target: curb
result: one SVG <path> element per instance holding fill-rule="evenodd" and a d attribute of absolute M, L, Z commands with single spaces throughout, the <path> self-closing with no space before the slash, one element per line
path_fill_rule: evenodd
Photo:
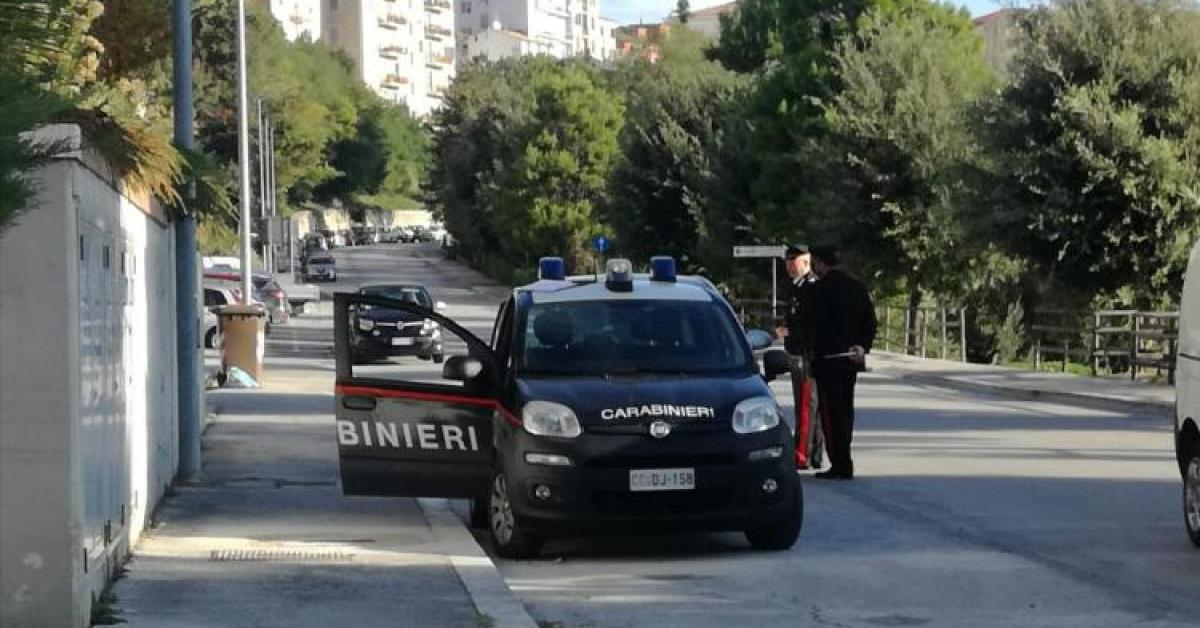
<path fill-rule="evenodd" d="M 463 584 L 482 621 L 495 628 L 539 628 L 537 624 L 513 593 L 491 559 L 478 544 L 459 518 L 451 509 L 449 500 L 438 498 L 417 498 L 427 521 L 441 545 L 442 552 L 447 556 Z"/>
<path fill-rule="evenodd" d="M 912 373 L 886 373 L 886 371 L 877 371 L 907 382 L 947 388 L 1023 401 L 1029 400 L 1055 403 L 1088 409 L 1152 415 L 1157 418 L 1170 418 L 1173 412 L 1173 405 L 1158 402 L 1125 400 L 1063 391 L 1053 391 L 1010 387 L 961 381 L 950 377 Z"/>

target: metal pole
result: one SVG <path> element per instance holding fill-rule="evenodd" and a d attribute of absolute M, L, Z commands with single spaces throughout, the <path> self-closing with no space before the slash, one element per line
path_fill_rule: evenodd
<path fill-rule="evenodd" d="M 274 223 L 278 216 L 277 205 L 276 166 L 276 156 L 274 143 L 275 133 L 273 124 L 268 121 L 268 136 L 267 140 L 268 150 L 268 167 L 267 171 L 268 181 L 267 195 L 269 200 L 271 222 Z M 275 263 L 276 243 L 274 239 L 275 231 L 270 229 L 268 240 L 270 244 L 272 268 L 271 272 L 274 272 Z"/>
<path fill-rule="evenodd" d="M 201 337 L 200 294 L 198 278 L 196 220 L 187 204 L 194 199 L 194 189 L 189 187 L 185 201 L 185 212 L 175 221 L 175 270 L 176 286 L 177 346 L 178 470 L 178 475 L 185 479 L 194 478 L 201 470 L 201 421 L 203 402 L 203 354 L 200 348 Z M 174 142 L 182 150 L 190 150 L 194 147 L 193 136 L 194 112 L 192 72 L 193 54 L 190 0 L 173 0 L 173 80 Z"/>
<path fill-rule="evenodd" d="M 961 361 L 965 363 L 967 361 L 967 343 L 966 339 L 967 335 L 966 327 L 967 321 L 966 308 L 960 308 L 959 313 L 959 322 L 960 326 L 959 330 L 960 336 Z"/>
<path fill-rule="evenodd" d="M 248 79 L 245 0 L 237 0 L 237 33 L 239 144 L 241 254 L 242 304 L 249 304 L 252 298 L 251 211 L 248 106 Z"/>
<path fill-rule="evenodd" d="M 777 263 L 776 259 L 772 257 L 770 260 L 771 265 L 772 293 L 772 304 L 771 308 L 772 316 L 772 325 L 774 325 L 777 318 Z"/>
<path fill-rule="evenodd" d="M 256 100 L 257 110 L 257 137 L 259 196 L 259 215 L 260 221 L 264 221 L 267 214 L 267 185 L 266 174 L 267 168 L 266 157 L 267 149 L 265 137 L 266 135 L 265 120 L 263 112 L 263 103 L 261 97 Z M 264 262 L 266 257 L 264 244 Z"/>

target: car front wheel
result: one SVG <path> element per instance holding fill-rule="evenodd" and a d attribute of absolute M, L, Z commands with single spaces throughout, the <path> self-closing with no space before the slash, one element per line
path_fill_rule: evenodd
<path fill-rule="evenodd" d="M 506 475 L 502 472 L 496 472 L 493 477 L 488 502 L 488 524 L 489 534 L 498 555 L 510 559 L 522 559 L 535 558 L 539 553 L 544 540 L 540 535 L 529 531 L 513 511 L 509 483 Z"/>
<path fill-rule="evenodd" d="M 795 544 L 802 529 L 804 509 L 803 492 L 800 484 L 797 480 L 796 491 L 793 509 L 785 519 L 772 526 L 746 530 L 745 534 L 752 547 L 757 550 L 770 551 L 780 551 L 789 549 Z"/>
<path fill-rule="evenodd" d="M 1200 453 L 1192 453 L 1187 462 L 1183 491 L 1183 505 L 1185 526 L 1188 535 L 1193 544 L 1200 548 Z"/>

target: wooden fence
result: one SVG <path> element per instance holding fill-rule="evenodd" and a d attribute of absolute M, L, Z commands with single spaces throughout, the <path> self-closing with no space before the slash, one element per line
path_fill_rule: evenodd
<path fill-rule="evenodd" d="M 1135 380 L 1144 369 L 1153 369 L 1159 377 L 1165 372 L 1170 383 L 1174 381 L 1176 352 L 1178 336 L 1178 313 L 1129 310 L 1104 310 L 1092 312 L 1041 311 L 1036 314 L 1030 327 L 1034 368 L 1040 370 L 1043 363 L 1049 359 L 1061 361 L 1063 372 L 1071 362 L 1088 365 L 1093 374 L 1126 372 Z"/>
<path fill-rule="evenodd" d="M 966 362 L 967 313 L 965 308 L 942 307 L 921 307 L 914 310 L 904 306 L 888 304 L 878 304 L 875 309 L 879 327 L 875 345 L 886 351 L 894 351 L 921 357 L 934 357 L 944 360 L 951 359 Z"/>

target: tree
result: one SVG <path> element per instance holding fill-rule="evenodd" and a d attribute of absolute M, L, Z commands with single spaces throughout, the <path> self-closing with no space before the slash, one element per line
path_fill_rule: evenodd
<path fill-rule="evenodd" d="M 515 251 L 560 253 L 576 268 L 588 261 L 587 242 L 599 232 L 598 210 L 605 200 L 609 174 L 619 151 L 618 137 L 623 115 L 623 104 L 597 84 L 588 68 L 577 62 L 553 66 L 544 65 L 534 70 L 530 87 L 533 99 L 533 118 L 517 136 L 522 145 L 516 162 L 503 173 L 501 192 L 497 205 L 500 220 L 515 227 L 508 236 Z"/>
<path fill-rule="evenodd" d="M 992 81 L 982 53 L 982 40 L 969 30 L 926 15 L 896 15 L 874 10 L 859 21 L 858 34 L 844 39 L 833 54 L 833 72 L 842 89 L 824 104 L 828 133 L 806 160 L 810 164 L 828 163 L 828 170 L 822 169 L 826 198 L 841 196 L 841 202 L 815 204 L 812 223 L 823 236 L 838 242 L 859 260 L 858 269 L 907 287 L 911 306 L 919 305 L 923 288 L 947 294 L 957 287 L 959 265 L 972 247 L 965 240 L 960 205 L 972 171 L 976 168 L 982 151 L 971 124 L 970 106 L 984 96 Z"/>
<path fill-rule="evenodd" d="M 688 0 L 677 0 L 676 11 L 678 19 L 681 24 L 687 24 L 690 19 L 691 14 L 690 11 L 690 5 Z"/>
<path fill-rule="evenodd" d="M 561 254 L 577 266 L 587 261 L 586 242 L 601 229 L 597 212 L 606 199 L 608 177 L 617 154 L 623 108 L 617 97 L 606 89 L 594 68 L 576 61 L 563 62 L 545 58 L 525 58 L 465 67 L 447 94 L 446 105 L 433 116 L 432 163 L 427 191 L 430 202 L 476 265 L 494 274 L 509 275 L 516 268 L 523 268 L 526 277 L 538 255 Z"/>
<path fill-rule="evenodd" d="M 623 254 L 643 261 L 656 254 L 671 254 L 681 259 L 685 272 L 725 267 L 721 262 L 729 257 L 734 235 L 730 217 L 735 208 L 712 201 L 718 181 L 714 173 L 722 153 L 730 152 L 722 142 L 726 125 L 736 124 L 731 114 L 747 81 L 703 58 L 703 37 L 689 31 L 677 31 L 664 43 L 662 59 L 656 64 L 642 62 L 631 68 L 619 88 L 627 94 L 628 110 L 621 136 L 621 158 L 610 180 L 611 197 L 603 218 L 615 231 L 615 246 Z"/>
<path fill-rule="evenodd" d="M 1097 292 L 1112 295 L 1123 288 L 1138 305 L 1157 305 L 1178 293 L 1190 246 L 1200 233 L 1200 143 L 1200 42 L 1194 3 L 1169 0 L 1061 0 L 1025 14 L 1020 21 L 1019 51 L 1014 60 L 1014 81 L 1004 91 L 993 113 L 992 144 L 1003 166 L 995 206 L 993 231 L 1012 234 L 1006 245 L 1029 255 L 1058 290 L 1077 295 L 1074 304 L 1083 304 Z"/>

